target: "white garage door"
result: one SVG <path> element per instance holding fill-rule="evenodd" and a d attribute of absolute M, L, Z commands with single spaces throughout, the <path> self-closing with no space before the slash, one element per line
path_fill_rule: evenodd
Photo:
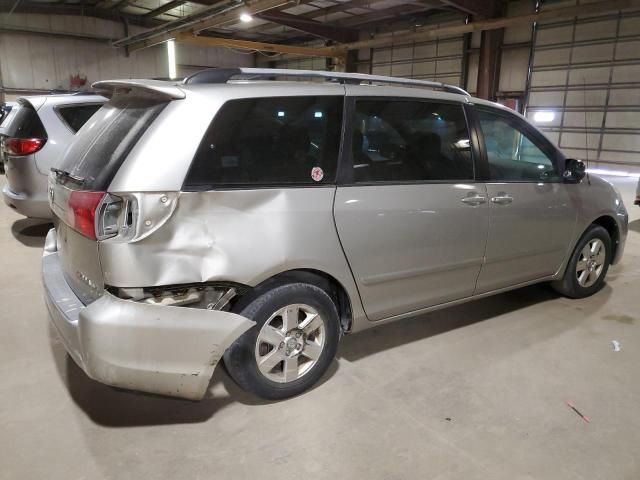
<path fill-rule="evenodd" d="M 527 115 L 558 144 L 568 156 L 589 160 L 593 164 L 627 164 L 640 165 L 640 12 L 625 12 L 612 15 L 577 19 L 540 25 L 535 40 L 530 92 Z"/>
<path fill-rule="evenodd" d="M 372 58 L 371 73 L 377 75 L 386 75 L 421 79 L 437 81 L 458 86 L 462 86 L 463 66 L 463 53 L 464 45 L 463 36 L 441 39 L 413 44 L 395 45 L 391 47 L 373 49 Z"/>

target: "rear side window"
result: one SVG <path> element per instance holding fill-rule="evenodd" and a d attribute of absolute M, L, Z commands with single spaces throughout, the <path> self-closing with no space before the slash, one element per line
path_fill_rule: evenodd
<path fill-rule="evenodd" d="M 47 135 L 46 131 L 36 111 L 30 103 L 24 103 L 19 109 L 10 125 L 7 134 L 9 137 L 18 138 L 35 138 L 46 139 Z"/>
<path fill-rule="evenodd" d="M 465 116 L 461 105 L 415 100 L 366 99 L 357 101 L 352 141 L 353 183 L 470 180 L 474 178 L 473 160 Z"/>
<path fill-rule="evenodd" d="M 185 190 L 202 190 L 238 186 L 320 185 L 334 183 L 339 149 L 342 120 L 343 97 L 329 96 L 312 97 L 274 97 L 231 100 L 223 105 L 211 124 L 200 145 L 185 182 Z"/>
<path fill-rule="evenodd" d="M 85 124 L 102 105 L 103 104 L 94 104 L 92 105 L 65 106 L 57 109 L 59 115 L 67 126 L 75 133 Z"/>
<path fill-rule="evenodd" d="M 87 190 L 105 191 L 130 151 L 160 112 L 167 105 L 167 101 L 160 101 L 155 96 L 138 93 L 134 95 L 123 94 L 115 96 L 98 111 L 77 133 L 76 139 L 67 151 L 61 168 L 74 176 L 83 179 L 81 188 Z"/>

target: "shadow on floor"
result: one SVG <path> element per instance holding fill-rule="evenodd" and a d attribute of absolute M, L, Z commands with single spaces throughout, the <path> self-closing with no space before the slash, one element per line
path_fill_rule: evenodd
<path fill-rule="evenodd" d="M 546 284 L 539 284 L 484 298 L 425 314 L 372 328 L 361 333 L 344 337 L 339 347 L 338 356 L 351 361 L 356 361 L 364 357 L 405 344 L 423 339 L 460 328 L 533 305 L 556 299 L 561 297 Z"/>
<path fill-rule="evenodd" d="M 14 222 L 11 227 L 11 231 L 14 237 L 22 244 L 29 247 L 43 248 L 45 242 L 45 238 L 48 232 L 53 226 L 51 222 L 41 219 L 24 218 Z"/>
<path fill-rule="evenodd" d="M 628 226 L 629 230 L 636 232 L 640 232 L 640 218 L 629 223 Z"/>
<path fill-rule="evenodd" d="M 110 387 L 89 379 L 65 352 L 54 330 L 50 325 L 50 337 L 53 354 L 60 376 L 66 383 L 72 399 L 96 424 L 109 427 L 124 427 L 205 422 L 218 411 L 236 402 L 248 405 L 265 405 L 273 402 L 262 400 L 241 390 L 228 375 L 223 366 L 219 365 L 214 372 L 207 395 L 202 401 L 196 402 L 128 391 Z M 516 311 L 532 305 L 557 299 L 558 295 L 546 285 L 535 285 L 397 322 L 378 326 L 361 333 L 344 337 L 339 347 L 338 358 L 356 361 L 369 355 L 476 323 L 500 315 Z M 334 361 L 328 371 L 314 388 L 331 379 L 339 369 L 339 361 Z M 610 288 L 604 287 L 602 302 L 606 301 Z"/>
<path fill-rule="evenodd" d="M 228 375 L 222 363 L 216 367 L 204 399 L 200 401 L 193 401 L 137 392 L 111 387 L 92 380 L 80 369 L 66 352 L 57 335 L 53 326 L 49 323 L 49 336 L 55 363 L 60 376 L 66 384 L 71 398 L 96 424 L 112 428 L 125 427 L 193 423 L 205 422 L 221 409 L 230 404 L 238 402 L 247 405 L 263 405 L 275 402 L 258 398 L 240 389 Z M 338 369 L 338 362 L 334 361 L 325 375 L 313 388 L 317 388 L 332 377 Z"/>

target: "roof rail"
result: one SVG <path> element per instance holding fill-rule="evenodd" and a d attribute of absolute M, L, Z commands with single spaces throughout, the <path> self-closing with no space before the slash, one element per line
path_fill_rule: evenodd
<path fill-rule="evenodd" d="M 364 82 L 393 84 L 415 86 L 438 89 L 451 93 L 471 96 L 468 92 L 459 87 L 438 82 L 422 80 L 363 74 L 306 70 L 247 68 L 210 68 L 195 73 L 185 78 L 183 84 L 227 83 L 232 77 L 245 76 L 254 78 L 263 77 L 289 77 L 322 78 L 350 84 L 360 84 Z"/>

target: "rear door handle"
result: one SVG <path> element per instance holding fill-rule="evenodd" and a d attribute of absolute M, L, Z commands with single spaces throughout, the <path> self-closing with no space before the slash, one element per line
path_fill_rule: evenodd
<path fill-rule="evenodd" d="M 497 196 L 493 197 L 491 197 L 491 202 L 496 204 L 503 205 L 511 204 L 513 201 L 513 197 L 510 196 L 506 194 L 498 194 Z"/>
<path fill-rule="evenodd" d="M 481 204 L 486 203 L 486 198 L 483 196 L 479 195 L 475 195 L 469 196 L 461 199 L 462 202 L 468 205 L 476 206 Z"/>

